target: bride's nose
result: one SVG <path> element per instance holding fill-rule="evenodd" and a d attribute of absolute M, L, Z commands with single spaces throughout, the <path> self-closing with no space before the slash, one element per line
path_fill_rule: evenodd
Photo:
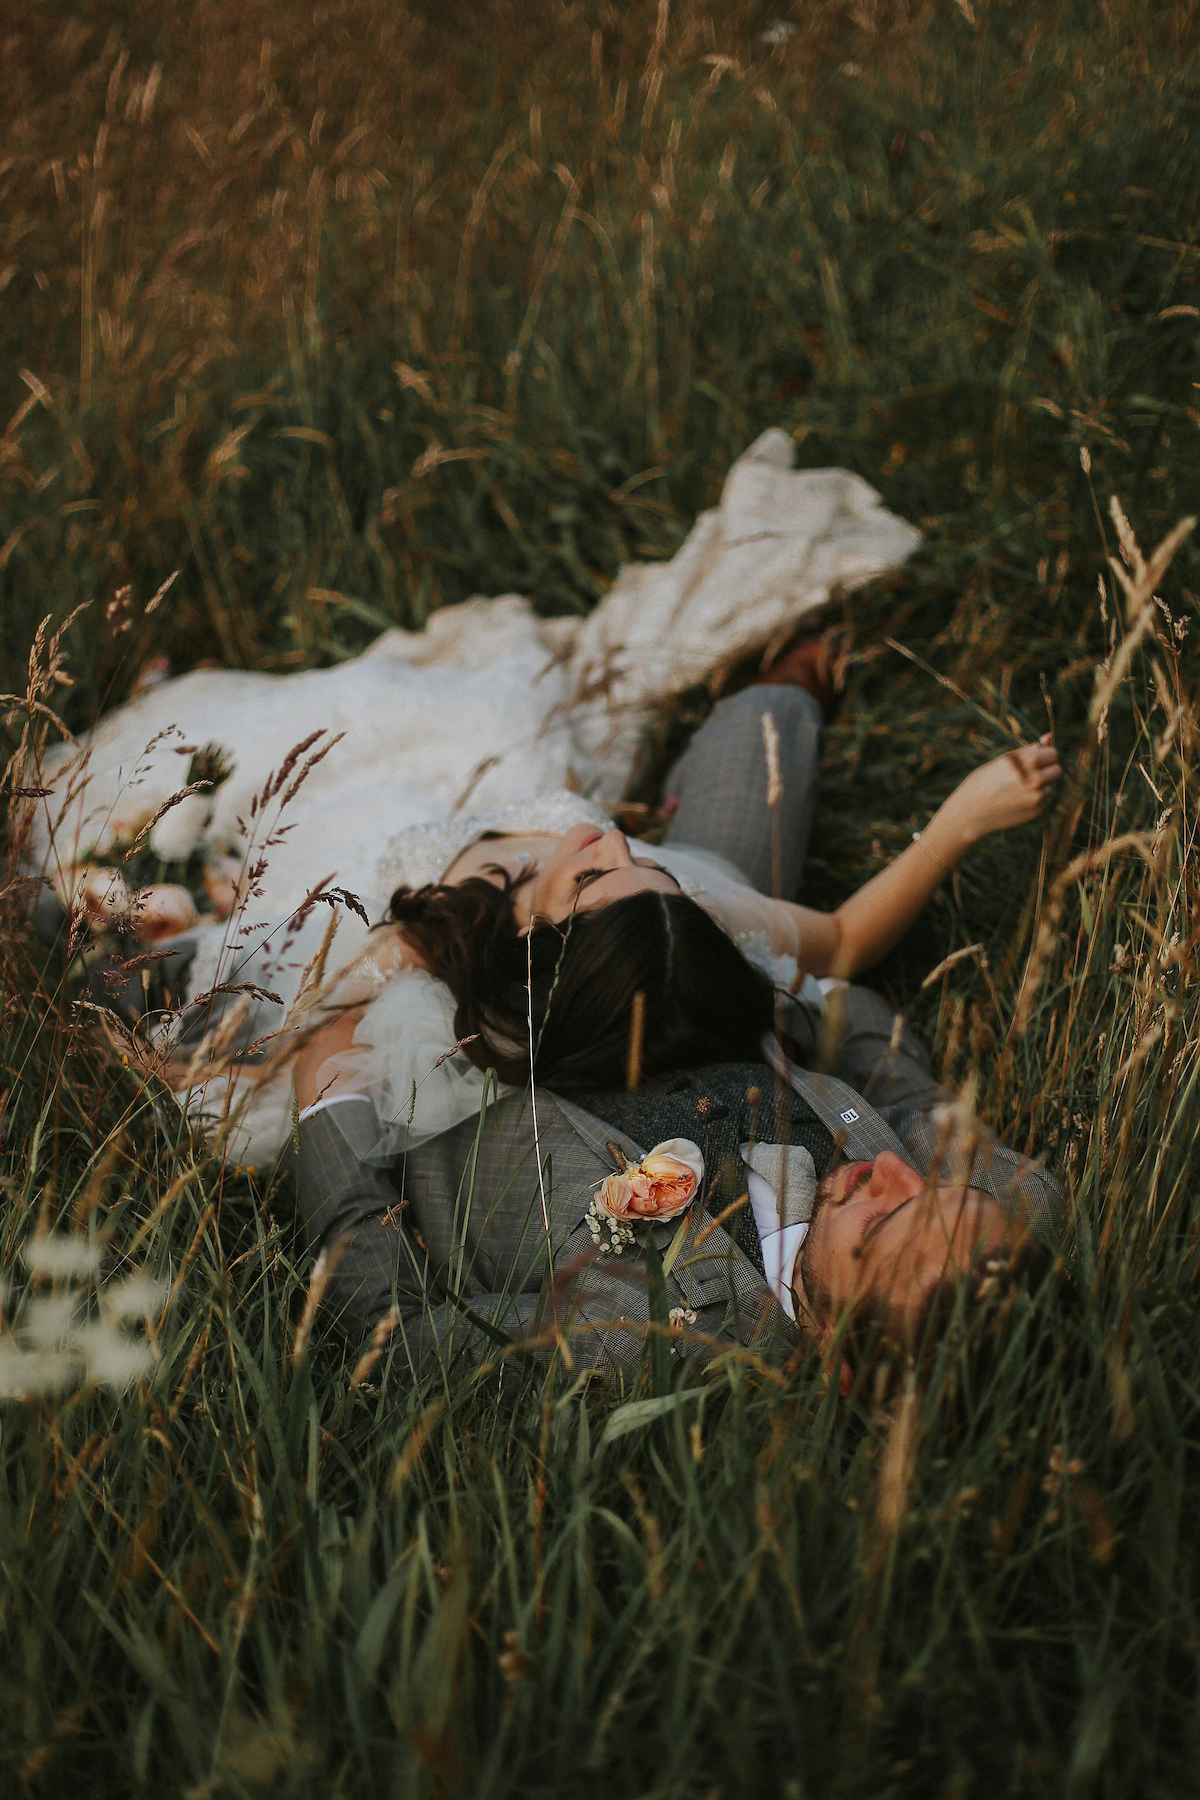
<path fill-rule="evenodd" d="M 609 867 L 623 867 L 632 866 L 633 860 L 625 834 L 614 827 L 599 838 L 593 847 Z"/>

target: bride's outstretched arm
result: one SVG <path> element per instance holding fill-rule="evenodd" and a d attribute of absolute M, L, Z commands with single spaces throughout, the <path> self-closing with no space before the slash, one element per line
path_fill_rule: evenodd
<path fill-rule="evenodd" d="M 1037 819 L 1061 770 L 1057 753 L 1048 734 L 1042 740 L 1001 756 L 973 771 L 940 807 L 919 837 L 883 870 L 829 914 L 781 901 L 765 902 L 771 911 L 770 930 L 776 951 L 794 955 L 801 968 L 813 975 L 851 978 L 879 960 L 897 942 L 947 876 L 956 868 L 971 848 L 989 834 Z"/>

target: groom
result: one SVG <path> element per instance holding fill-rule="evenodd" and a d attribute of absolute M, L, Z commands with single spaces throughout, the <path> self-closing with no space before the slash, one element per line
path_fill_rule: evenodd
<path fill-rule="evenodd" d="M 913 1335 L 939 1294 L 986 1258 L 1020 1268 L 1062 1236 L 1063 1190 L 1046 1170 L 997 1143 L 934 1082 L 924 1050 L 881 998 L 867 989 L 839 984 L 824 996 L 809 982 L 781 1022 L 791 1053 L 776 1065 L 722 1065 L 669 1077 L 631 1094 L 509 1096 L 388 1168 L 372 1158 L 382 1131 L 369 1099 L 345 1095 L 307 1108 L 298 1125 L 297 1192 L 310 1243 L 327 1250 L 324 1291 L 352 1329 L 392 1325 L 416 1363 L 434 1349 L 464 1345 L 473 1356 L 505 1340 L 564 1337 L 572 1359 L 624 1381 L 639 1364 L 650 1319 L 663 1313 L 702 1350 L 729 1340 L 793 1342 L 792 1320 L 820 1342 L 845 1312 L 887 1317 L 902 1335 Z M 719 704 L 668 778 L 669 840 L 696 844 L 723 856 L 759 890 L 794 893 L 800 879 L 815 797 L 823 714 L 801 658 L 788 683 L 759 684 Z M 661 1289 L 645 1255 L 599 1250 L 588 1209 L 603 1178 L 659 1141 L 676 1135 L 699 1142 L 707 1166 L 704 1196 L 679 1239 L 676 1225 L 642 1227 L 670 1262 Z M 783 791 L 779 840 L 772 844 L 762 717 L 767 710 L 776 724 Z M 832 1073 L 816 1076 L 802 1065 L 820 1049 Z"/>

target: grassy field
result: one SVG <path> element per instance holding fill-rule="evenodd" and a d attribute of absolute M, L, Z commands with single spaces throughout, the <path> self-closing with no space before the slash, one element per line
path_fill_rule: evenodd
<path fill-rule="evenodd" d="M 53 1355 L 72 1292 L 98 1379 L 0 1406 L 0 1792 L 38 1796 L 803 1796 L 1192 1795 L 1200 1762 L 1200 1251 L 1196 657 L 1200 580 L 1195 539 L 1147 573 L 1108 504 L 1115 494 L 1145 555 L 1200 505 L 1200 9 L 1190 0 L 810 0 L 807 4 L 466 0 L 200 0 L 188 7 L 9 0 L 0 29 L 0 690 L 25 695 L 34 634 L 84 603 L 36 697 L 77 729 L 126 692 L 148 656 L 283 669 L 336 659 L 471 593 L 530 592 L 547 613 L 588 609 L 625 558 L 669 555 L 735 455 L 769 423 L 792 431 L 801 465 L 855 468 L 926 535 L 905 575 L 854 596 L 851 691 L 829 743 L 811 893 L 830 901 L 873 871 L 973 763 L 1053 721 L 1069 774 L 1051 823 L 977 854 L 880 975 L 998 1129 L 1052 1159 L 1072 1185 L 1078 1305 L 1020 1311 L 985 1389 L 964 1401 L 954 1340 L 915 1405 L 842 1404 L 810 1362 L 782 1372 L 731 1352 L 701 1383 L 648 1390 L 653 1416 L 619 1407 L 559 1369 L 498 1388 L 497 1367 L 413 1383 L 318 1331 L 293 1355 L 308 1279 L 285 1183 L 219 1171 L 67 997 L 41 985 L 14 856 L 1 896 L 0 1385 L 21 1332 Z M 76 1244 L 76 1273 L 51 1271 L 34 1239 L 56 1226 Z M 6 753 L 51 721 L 18 702 L 7 717 Z M 154 1298 L 119 1285 L 136 1270 L 160 1283 Z"/>

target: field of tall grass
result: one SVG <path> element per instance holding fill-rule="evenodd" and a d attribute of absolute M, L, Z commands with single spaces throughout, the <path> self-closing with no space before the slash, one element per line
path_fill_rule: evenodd
<path fill-rule="evenodd" d="M 852 467 L 925 534 L 911 567 L 847 601 L 855 645 L 847 701 L 829 740 L 810 892 L 832 902 L 898 848 L 971 764 L 1053 724 L 1068 773 L 1050 822 L 977 853 L 879 975 L 993 1125 L 1061 1170 L 1072 1192 L 1073 1302 L 1021 1309 L 983 1385 L 964 1396 L 957 1338 L 907 1403 L 842 1402 L 813 1361 L 778 1370 L 739 1352 L 620 1404 L 567 1371 L 444 1370 L 419 1383 L 318 1326 L 296 1353 L 309 1276 L 284 1178 L 220 1169 L 42 961 L 19 868 L 22 761 L 9 763 L 8 871 L 0 888 L 0 1387 L 38 1356 L 68 1373 L 0 1406 L 0 1792 L 36 1796 L 784 1796 L 1191 1795 L 1200 1765 L 1200 1077 L 1196 541 L 1174 529 L 1200 508 L 1200 10 L 1192 0 L 627 0 L 312 0 L 206 0 L 168 9 L 104 0 L 8 0 L 0 30 L 0 668 L 6 756 L 123 698 L 150 657 L 284 670 L 337 659 L 472 593 L 529 592 L 546 613 L 587 610 L 625 559 L 669 556 L 735 456 L 770 423 L 791 431 L 801 465 Z"/>

